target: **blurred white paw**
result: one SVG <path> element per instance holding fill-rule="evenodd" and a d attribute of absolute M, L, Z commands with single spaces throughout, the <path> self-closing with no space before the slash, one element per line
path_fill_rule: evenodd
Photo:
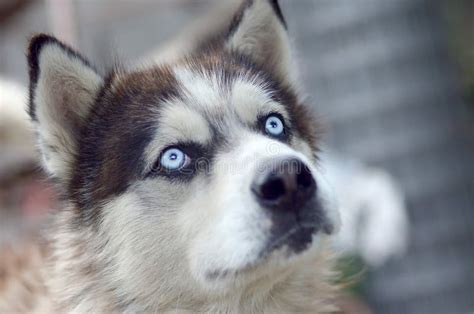
<path fill-rule="evenodd" d="M 335 245 L 347 254 L 359 254 L 369 266 L 379 267 L 391 258 L 403 255 L 406 249 L 408 239 L 409 225 L 403 194 L 392 177 L 384 170 L 369 167 L 359 162 L 349 160 L 327 153 L 323 158 L 323 164 L 326 170 L 326 176 L 333 186 L 335 196 L 338 201 L 342 222 L 342 226 L 339 234 L 335 241 Z"/>

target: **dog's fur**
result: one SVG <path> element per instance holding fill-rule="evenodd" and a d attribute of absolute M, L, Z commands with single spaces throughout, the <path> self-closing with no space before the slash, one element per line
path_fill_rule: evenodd
<path fill-rule="evenodd" d="M 32 292 L 41 292 L 41 296 L 21 309 L 81 312 L 117 312 L 207 311 L 218 312 L 326 312 L 331 310 L 332 279 L 331 259 L 325 244 L 327 236 L 335 231 L 339 225 L 337 212 L 330 201 L 321 172 L 316 165 L 318 141 L 316 123 L 296 92 L 297 73 L 293 64 L 285 22 L 277 2 L 268 0 L 246 0 L 239 8 L 225 29 L 202 42 L 191 52 L 171 63 L 130 70 L 117 69 L 104 78 L 77 52 L 47 34 L 32 38 L 28 54 L 30 73 L 30 115 L 35 125 L 45 168 L 62 189 L 66 200 L 64 206 L 55 216 L 47 254 L 36 256 L 47 256 L 48 266 Z M 297 158 L 310 169 L 318 188 L 310 209 L 311 222 L 300 221 L 302 227 L 312 223 L 312 241 L 296 250 L 287 242 L 300 227 L 279 235 L 277 223 L 251 194 L 250 187 L 262 163 L 275 161 L 283 157 Z M 190 159 L 191 172 L 175 174 L 158 172 L 155 166 L 161 151 L 171 145 L 184 146 Z M 260 118 L 274 112 L 285 120 L 286 138 L 276 139 L 261 132 Z M 8 272 L 0 278 L 0 294 L 11 293 L 7 285 L 20 284 Z M 0 302 L 0 312 L 17 309 Z"/>

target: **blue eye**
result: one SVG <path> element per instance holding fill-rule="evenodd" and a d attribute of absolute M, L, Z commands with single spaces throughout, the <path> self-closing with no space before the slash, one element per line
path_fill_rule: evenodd
<path fill-rule="evenodd" d="M 184 152 L 177 148 L 168 148 L 162 155 L 160 161 L 161 166 L 166 169 L 169 170 L 176 170 L 182 168 L 186 163 L 188 159 L 188 158 Z"/>
<path fill-rule="evenodd" d="M 284 131 L 284 126 L 282 120 L 278 117 L 274 115 L 270 115 L 267 119 L 265 123 L 265 130 L 269 135 L 276 136 L 280 136 Z"/>

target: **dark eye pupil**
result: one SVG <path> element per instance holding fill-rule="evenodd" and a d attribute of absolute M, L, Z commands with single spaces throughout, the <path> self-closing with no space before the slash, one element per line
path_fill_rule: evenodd
<path fill-rule="evenodd" d="M 277 122 L 275 121 L 271 121 L 270 124 L 271 122 L 271 127 L 274 128 L 278 127 L 277 126 Z"/>
<path fill-rule="evenodd" d="M 177 154 L 174 154 L 174 153 L 170 155 L 170 159 L 172 160 L 176 160 L 177 158 Z"/>

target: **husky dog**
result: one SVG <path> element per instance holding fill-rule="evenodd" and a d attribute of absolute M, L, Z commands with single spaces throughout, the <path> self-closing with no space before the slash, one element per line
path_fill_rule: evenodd
<path fill-rule="evenodd" d="M 28 55 L 30 82 L 29 113 L 34 123 L 45 169 L 60 184 L 66 200 L 64 207 L 55 214 L 55 224 L 46 254 L 47 266 L 42 274 L 45 284 L 39 305 L 60 312 L 161 312 L 165 311 L 256 312 L 326 312 L 332 310 L 333 276 L 326 238 L 338 229 L 339 219 L 320 170 L 316 165 L 318 146 L 317 125 L 309 110 L 296 93 L 297 75 L 292 60 L 286 24 L 276 0 L 246 0 L 238 9 L 223 31 L 200 43 L 196 48 L 175 61 L 140 69 L 115 70 L 105 78 L 80 54 L 51 36 L 40 34 L 31 40 Z"/>

